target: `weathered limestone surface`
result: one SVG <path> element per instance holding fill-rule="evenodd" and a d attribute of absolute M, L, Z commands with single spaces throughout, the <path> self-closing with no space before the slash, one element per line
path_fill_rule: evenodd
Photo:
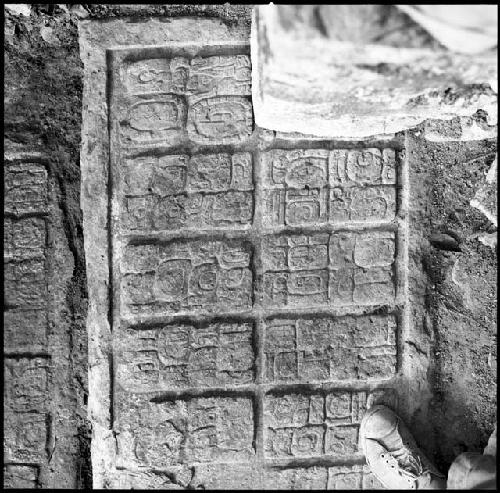
<path fill-rule="evenodd" d="M 391 28 L 390 20 L 394 21 L 394 15 L 382 9 L 394 6 L 371 5 L 350 5 L 328 6 L 301 6 L 305 12 L 320 8 L 313 21 L 293 10 L 296 6 L 262 5 L 255 8 L 252 32 L 253 95 L 256 123 L 260 126 L 280 132 L 298 132 L 315 136 L 358 139 L 397 132 L 411 128 L 430 118 L 445 120 L 458 116 L 469 117 L 479 111 L 486 112 L 491 137 L 496 134 L 497 114 L 496 90 L 498 75 L 496 48 L 474 55 L 455 53 L 429 41 L 429 34 L 417 38 L 414 46 L 415 23 L 405 26 L 396 20 Z"/>
<path fill-rule="evenodd" d="M 81 336 L 74 327 L 73 342 L 68 336 L 69 319 L 68 312 L 77 315 L 82 306 L 71 306 L 66 298 L 68 286 L 74 290 L 76 282 L 72 277 L 74 263 L 66 240 L 61 212 L 57 206 L 58 189 L 47 159 L 47 154 L 36 150 L 34 146 L 20 146 L 7 139 L 4 169 L 5 212 L 4 223 L 4 268 L 5 278 L 4 311 L 4 488 L 36 488 L 49 485 L 83 486 L 88 476 L 85 466 L 87 459 L 83 453 L 82 443 L 87 440 L 83 408 L 84 394 L 82 383 L 74 380 L 86 369 L 84 364 L 75 371 L 71 366 L 76 360 L 72 354 Z M 75 291 L 75 302 L 80 301 Z M 57 256 L 57 267 L 53 262 Z"/>
<path fill-rule="evenodd" d="M 395 379 L 402 372 L 399 338 L 405 321 L 405 217 L 404 156 L 401 138 L 352 144 L 295 139 L 256 127 L 253 120 L 248 30 L 230 30 L 209 20 L 178 19 L 165 26 L 157 20 L 148 21 L 150 29 L 122 22 L 81 22 L 81 51 L 86 64 L 86 110 L 82 190 L 90 288 L 91 383 L 95 390 L 89 405 L 94 428 L 93 445 L 94 486 L 101 487 L 220 487 L 327 488 L 351 484 L 367 488 L 375 481 L 362 465 L 358 433 L 362 412 L 378 401 L 398 407 Z M 194 42 L 194 27 L 208 38 Z M 108 86 L 109 104 L 102 98 Z"/>

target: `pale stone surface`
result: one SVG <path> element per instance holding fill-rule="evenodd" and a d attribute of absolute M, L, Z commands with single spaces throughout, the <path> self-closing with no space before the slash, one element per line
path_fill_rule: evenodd
<path fill-rule="evenodd" d="M 497 227 L 497 155 L 486 176 L 485 182 L 477 192 L 470 204 L 478 209 Z"/>
<path fill-rule="evenodd" d="M 31 12 L 31 8 L 30 5 L 26 4 L 5 4 L 5 8 L 16 14 L 16 15 L 29 16 Z"/>
<path fill-rule="evenodd" d="M 497 94 L 489 82 L 497 80 L 497 51 L 489 51 L 484 54 L 462 55 L 442 49 L 416 48 L 400 48 L 371 42 L 362 43 L 354 36 L 340 40 L 322 37 L 318 31 L 305 39 L 299 27 L 283 26 L 280 17 L 285 15 L 281 5 L 255 7 L 252 31 L 252 89 L 256 124 L 276 131 L 291 132 L 338 138 L 359 138 L 396 132 L 413 127 L 428 118 L 450 119 L 456 116 L 471 116 L 479 110 L 486 111 L 490 125 L 497 124 Z M 354 11 L 349 15 L 358 17 Z"/>

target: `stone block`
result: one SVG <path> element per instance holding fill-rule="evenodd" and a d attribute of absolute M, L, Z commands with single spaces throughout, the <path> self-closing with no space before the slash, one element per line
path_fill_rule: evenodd
<path fill-rule="evenodd" d="M 49 361 L 45 358 L 36 357 L 34 358 L 6 358 L 4 361 L 5 378 L 4 403 L 7 409 L 14 411 L 22 411 L 33 412 L 42 410 L 45 407 L 48 395 Z"/>
<path fill-rule="evenodd" d="M 328 490 L 376 490 L 385 489 L 383 485 L 378 481 L 370 470 L 368 466 L 364 465 L 354 465 L 350 466 L 337 466 L 329 468 L 328 483 Z"/>
<path fill-rule="evenodd" d="M 8 464 L 4 466 L 4 474 L 3 485 L 5 489 L 33 489 L 38 487 L 38 479 L 39 469 L 37 466 L 23 465 Z"/>
<path fill-rule="evenodd" d="M 265 440 L 264 451 L 266 458 L 295 458 L 320 457 L 325 455 L 343 459 L 354 458 L 359 455 L 358 441 L 359 425 L 365 411 L 375 403 L 389 403 L 394 401 L 394 392 L 390 389 L 382 389 L 372 392 L 346 390 L 328 391 L 304 394 L 279 392 L 266 394 L 264 402 L 264 436 Z"/>
<path fill-rule="evenodd" d="M 122 307 L 128 313 L 151 315 L 162 313 L 191 312 L 199 311 L 210 312 L 225 310 L 244 310 L 252 307 L 252 283 L 253 275 L 251 269 L 252 248 L 249 243 L 241 240 L 214 241 L 210 240 L 195 240 L 191 241 L 173 241 L 166 244 L 150 245 L 129 245 L 125 250 L 122 265 L 123 276 L 121 282 L 123 296 Z"/>
<path fill-rule="evenodd" d="M 132 394 L 122 393 L 118 397 L 116 429 L 119 433 L 117 437 L 120 463 L 133 464 L 161 468 L 183 463 L 192 464 L 203 462 L 234 462 L 249 460 L 254 456 L 253 440 L 254 436 L 253 409 L 252 399 L 245 397 L 197 397 L 157 402 Z"/>
<path fill-rule="evenodd" d="M 233 56 L 224 56 L 196 57 L 191 60 L 187 90 L 188 94 L 194 95 L 211 94 L 219 96 L 229 95 L 234 96 L 251 96 L 251 68 L 250 57 L 247 55 L 235 55 Z"/>
<path fill-rule="evenodd" d="M 394 264 L 395 260 L 395 232 L 386 231 L 362 231 L 325 234 L 266 236 L 263 241 L 263 275 L 264 303 L 273 306 L 296 306 L 326 304 L 337 306 L 348 305 L 361 305 L 381 303 L 389 303 L 394 300 L 395 292 Z"/>
<path fill-rule="evenodd" d="M 22 260 L 37 257 L 44 257 L 45 252 L 46 234 L 46 226 L 44 218 L 31 217 L 29 218 L 16 219 L 4 218 L 4 260 Z"/>
<path fill-rule="evenodd" d="M 144 232 L 190 228 L 229 227 L 240 227 L 251 222 L 253 215 L 253 178 L 252 159 L 250 153 L 237 153 L 232 155 L 222 154 L 200 154 L 190 157 L 186 155 L 151 156 L 125 160 L 124 170 L 124 196 L 121 217 L 122 227 L 125 231 L 136 232 Z"/>
<path fill-rule="evenodd" d="M 213 323 L 192 324 L 182 323 L 170 324 L 156 329 L 130 329 L 118 335 L 117 361 L 116 380 L 126 390 L 137 392 L 184 389 L 194 387 L 202 388 L 219 387 L 252 383 L 254 379 L 254 372 L 253 327 L 251 323 L 222 321 Z"/>
<path fill-rule="evenodd" d="M 144 59 L 127 63 L 123 69 L 123 78 L 125 89 L 127 93 L 136 95 L 154 93 L 169 93 L 181 95 L 185 93 L 187 80 L 189 72 L 189 60 L 182 57 L 175 57 L 170 59 L 164 58 L 158 58 Z"/>
<path fill-rule="evenodd" d="M 166 93 L 195 96 L 210 94 L 218 96 L 251 96 L 251 70 L 250 57 L 246 55 L 229 55 L 227 56 L 196 56 L 190 60 L 184 57 L 142 59 L 128 63 L 123 71 L 124 85 L 127 93 L 136 95 L 143 94 Z"/>
<path fill-rule="evenodd" d="M 386 148 L 382 150 L 375 148 L 368 148 L 360 150 L 336 150 L 332 151 L 329 161 L 329 177 L 330 183 L 333 187 L 347 185 L 354 186 L 381 185 L 395 185 L 397 181 L 396 178 L 396 152 L 394 149 Z"/>
<path fill-rule="evenodd" d="M 383 149 L 369 148 L 362 150 L 338 150 L 330 151 L 322 149 L 273 150 L 263 153 L 261 160 L 264 176 L 264 225 L 268 227 L 279 226 L 291 226 L 349 223 L 391 222 L 396 216 L 396 155 L 393 149 Z"/>
<path fill-rule="evenodd" d="M 44 413 L 22 412 L 6 412 L 4 416 L 4 462 L 35 463 L 41 463 L 45 462 L 47 458 L 46 451 L 48 436 L 48 415 Z"/>
<path fill-rule="evenodd" d="M 185 126 L 187 111 L 187 103 L 183 97 L 172 94 L 151 96 L 135 96 L 130 99 L 119 124 L 119 130 L 121 142 L 123 146 L 138 145 L 148 145 L 166 143 L 174 145 L 181 139 L 185 131 Z"/>
<path fill-rule="evenodd" d="M 253 131 L 253 118 L 252 105 L 248 98 L 237 96 L 214 96 L 200 99 L 190 105 L 187 120 L 187 130 L 189 138 L 193 143 L 208 145 L 221 145 L 240 144 L 248 140 Z"/>
<path fill-rule="evenodd" d="M 5 351 L 18 351 L 23 352 L 30 351 L 35 352 L 44 351 L 47 346 L 47 330 L 48 324 L 46 311 L 43 309 L 31 309 L 17 310 L 4 310 L 4 347 Z"/>
<path fill-rule="evenodd" d="M 35 163 L 21 163 L 23 164 L 8 165 L 5 169 L 5 181 L 4 185 L 5 197 L 4 212 L 13 214 L 36 213 L 46 213 L 48 204 L 47 185 L 47 171 L 43 165 Z"/>
<path fill-rule="evenodd" d="M 5 265 L 5 289 L 4 296 L 5 304 L 9 306 L 38 305 L 46 304 L 46 299 L 47 291 L 45 263 L 44 259 L 31 259 L 18 262 L 10 262 Z"/>
<path fill-rule="evenodd" d="M 396 337 L 397 323 L 394 315 L 370 315 L 356 317 L 350 316 L 338 318 L 328 317 L 309 317 L 289 319 L 279 318 L 266 319 L 264 345 L 265 377 L 268 382 L 311 382 L 349 379 L 354 380 L 360 379 L 389 378 L 395 375 L 397 359 Z"/>

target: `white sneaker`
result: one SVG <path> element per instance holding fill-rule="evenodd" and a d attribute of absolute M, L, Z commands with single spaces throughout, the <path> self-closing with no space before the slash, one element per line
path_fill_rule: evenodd
<path fill-rule="evenodd" d="M 414 439 L 400 418 L 388 407 L 381 405 L 375 405 L 365 413 L 360 426 L 360 436 L 361 448 L 366 458 L 366 462 L 377 479 L 388 489 L 446 489 L 446 479 L 432 464 L 417 446 Z"/>

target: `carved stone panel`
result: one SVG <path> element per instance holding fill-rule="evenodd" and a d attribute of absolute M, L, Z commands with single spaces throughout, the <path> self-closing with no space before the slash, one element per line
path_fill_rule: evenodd
<path fill-rule="evenodd" d="M 396 217 L 396 152 L 392 149 L 369 148 L 361 151 L 355 150 L 338 150 L 330 151 L 322 149 L 306 150 L 274 150 L 263 153 L 262 164 L 265 178 L 264 191 L 265 204 L 264 215 L 265 226 L 290 226 L 330 224 L 353 222 L 357 223 L 390 222 Z"/>
<path fill-rule="evenodd" d="M 43 165 L 36 163 L 9 164 L 5 169 L 5 181 L 4 185 L 5 193 L 5 200 L 4 211 L 7 213 L 17 214 L 30 213 L 43 213 L 47 212 L 48 199 L 47 190 L 47 171 Z"/>
<path fill-rule="evenodd" d="M 48 439 L 48 416 L 46 413 L 20 412 L 6 412 L 4 416 L 4 462 L 27 463 L 43 463 L 47 460 L 46 450 Z"/>
<path fill-rule="evenodd" d="M 120 454 L 119 460 L 124 464 L 146 465 L 159 468 L 182 463 L 217 462 L 234 462 L 251 459 L 254 455 L 253 436 L 253 404 L 251 399 L 243 397 L 201 397 L 157 402 L 130 394 L 120 396 L 118 405 L 119 413 L 115 427 L 119 430 L 118 443 Z"/>
<path fill-rule="evenodd" d="M 110 293 L 109 301 L 94 300 L 98 312 L 91 341 L 107 341 L 105 363 L 96 357 L 100 376 L 110 374 L 107 386 L 93 401 L 104 417 L 101 422 L 114 433 L 109 469 L 96 461 L 101 486 L 169 488 L 233 488 L 318 489 L 371 486 L 370 475 L 360 466 L 359 425 L 364 411 L 377 401 L 397 405 L 391 385 L 402 366 L 397 344 L 404 320 L 401 273 L 403 208 L 401 147 L 394 139 L 366 145 L 279 135 L 254 126 L 249 45 L 229 42 L 225 25 L 220 40 L 171 42 L 169 22 L 167 38 L 156 46 L 138 44 L 139 34 L 128 44 L 109 45 L 102 73 L 108 73 L 106 107 L 109 111 L 103 133 L 110 137 L 95 160 L 102 164 L 99 190 L 109 190 L 110 196 L 96 201 L 99 229 L 90 233 L 100 237 L 103 267 L 91 266 L 99 288 L 91 293 Z M 27 245 L 18 243 L 13 221 L 7 247 L 11 264 L 43 259 L 40 235 Z M 94 160 L 86 168 L 87 177 L 93 181 Z M 92 205 L 88 201 L 85 213 L 94 220 Z M 98 446 L 107 447 L 107 439 L 97 436 Z M 32 295 L 19 289 L 16 297 Z"/>
<path fill-rule="evenodd" d="M 253 383 L 254 375 L 253 327 L 251 323 L 221 322 L 198 325 L 184 323 L 172 324 L 158 328 L 145 330 L 129 329 L 121 340 L 116 379 L 125 389 L 137 392 L 148 391 L 185 389 L 196 387 L 204 388 Z"/>
<path fill-rule="evenodd" d="M 360 453 L 358 445 L 359 433 L 359 424 L 365 410 L 376 402 L 386 402 L 395 401 L 391 391 L 374 393 L 346 390 L 321 393 L 304 394 L 292 393 L 268 394 L 264 400 L 265 446 L 265 456 L 272 458 L 290 458 L 334 456 L 340 459 L 351 458 Z"/>
<path fill-rule="evenodd" d="M 123 295 L 122 306 L 124 313 L 150 315 L 181 312 L 212 312 L 216 310 L 244 310 L 252 307 L 252 274 L 251 267 L 252 249 L 249 243 L 242 241 L 223 241 L 197 240 L 192 241 L 175 241 L 165 244 L 128 245 L 124 253 L 121 284 Z"/>
<path fill-rule="evenodd" d="M 280 306 L 294 306 L 326 304 L 339 306 L 346 305 L 361 305 L 381 303 L 390 303 L 395 298 L 395 233 L 388 231 L 364 231 L 321 234 L 270 236 L 263 238 L 263 273 L 264 304 Z"/>
<path fill-rule="evenodd" d="M 165 231 L 181 228 L 185 229 L 219 227 L 239 227 L 250 224 L 253 216 L 253 175 L 252 158 L 249 153 L 236 153 L 232 155 L 222 154 L 172 155 L 138 157 L 124 160 L 123 171 L 124 175 L 123 186 L 122 228 L 125 232 L 144 233 L 155 231 Z"/>
<path fill-rule="evenodd" d="M 396 335 L 397 325 L 395 316 L 370 315 L 372 316 L 329 318 L 314 317 L 290 319 L 276 318 L 267 320 L 264 347 L 266 380 L 270 382 L 309 382 L 338 380 L 390 378 L 396 372 Z"/>

